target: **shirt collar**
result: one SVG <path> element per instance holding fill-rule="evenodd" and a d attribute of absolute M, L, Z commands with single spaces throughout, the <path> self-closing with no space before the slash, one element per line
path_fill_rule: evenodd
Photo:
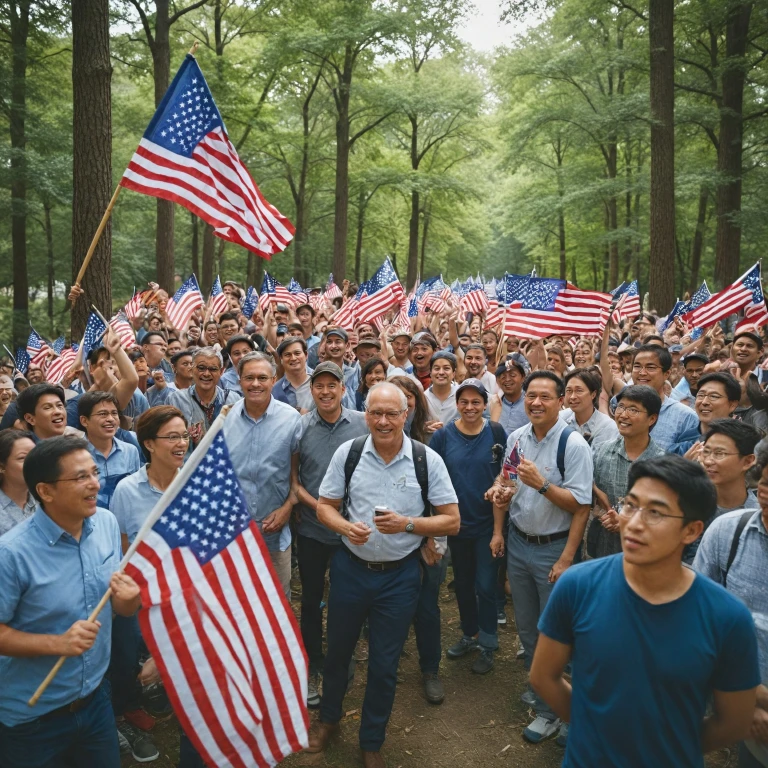
<path fill-rule="evenodd" d="M 350 422 L 350 410 L 342 405 L 340 417 L 332 424 L 323 419 L 316 408 L 310 411 L 312 424 L 321 424 L 331 429 L 335 428 L 339 424 L 343 422 Z"/>
<path fill-rule="evenodd" d="M 276 405 L 277 401 L 275 400 L 274 396 L 270 396 L 270 400 L 266 409 L 262 416 L 255 420 L 248 412 L 246 407 L 245 398 L 241 399 L 242 406 L 240 415 L 254 424 L 258 423 L 266 417 L 266 416 L 273 415 L 278 406 Z"/>
<path fill-rule="evenodd" d="M 411 460 L 413 459 L 412 446 L 411 439 L 403 432 L 403 442 L 401 448 L 389 463 L 389 465 L 404 457 L 406 457 Z M 383 460 L 375 447 L 373 440 L 373 436 L 369 435 L 365 443 L 362 453 L 372 453 L 383 462 Z"/>
<path fill-rule="evenodd" d="M 71 536 L 47 515 L 41 505 L 38 505 L 33 516 L 34 522 L 41 531 L 46 540 L 50 546 L 54 546 L 62 536 Z M 82 542 L 90 534 L 94 526 L 93 515 L 83 521 L 82 535 L 80 541 Z"/>

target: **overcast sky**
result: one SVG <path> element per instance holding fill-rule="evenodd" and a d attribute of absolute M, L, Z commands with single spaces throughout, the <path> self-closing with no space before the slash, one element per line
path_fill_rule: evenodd
<path fill-rule="evenodd" d="M 513 35 L 521 31 L 525 25 L 519 24 L 509 24 L 500 22 L 501 6 L 500 0 L 474 0 L 475 10 L 470 16 L 459 33 L 462 38 L 478 50 L 490 51 L 497 46 L 507 44 L 511 41 Z"/>

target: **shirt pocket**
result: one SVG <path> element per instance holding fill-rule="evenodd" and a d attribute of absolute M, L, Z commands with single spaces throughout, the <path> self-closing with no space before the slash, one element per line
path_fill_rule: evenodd
<path fill-rule="evenodd" d="M 423 503 L 421 489 L 420 485 L 415 481 L 408 480 L 404 483 L 396 484 L 393 496 L 395 509 L 393 510 L 400 514 L 412 516 L 420 516 L 423 512 Z"/>

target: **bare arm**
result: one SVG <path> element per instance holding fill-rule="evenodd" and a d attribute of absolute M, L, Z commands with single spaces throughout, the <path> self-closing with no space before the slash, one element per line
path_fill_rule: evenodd
<path fill-rule="evenodd" d="M 133 365 L 114 331 L 110 328 L 104 338 L 104 344 L 109 351 L 116 365 L 121 378 L 111 387 L 111 391 L 116 397 L 121 409 L 125 409 L 131 401 L 134 393 L 139 384 L 139 377 Z"/>
<path fill-rule="evenodd" d="M 749 737 L 756 701 L 756 688 L 743 691 L 727 692 L 715 690 L 713 694 L 713 706 L 714 714 L 705 718 L 702 736 L 702 746 L 705 753 L 717 750 Z"/>
<path fill-rule="evenodd" d="M 43 656 L 78 656 L 92 647 L 100 627 L 100 622 L 90 622 L 82 620 L 76 622 L 64 633 L 60 635 L 29 633 L 10 628 L 6 625 L 0 625 L 0 655 L 19 658 L 27 658 Z"/>
<path fill-rule="evenodd" d="M 572 647 L 554 640 L 539 632 L 539 634 L 530 673 L 530 683 L 540 697 L 550 706 L 557 716 L 566 722 L 570 721 L 572 691 L 571 685 L 563 678 L 563 672 L 571 657 Z"/>

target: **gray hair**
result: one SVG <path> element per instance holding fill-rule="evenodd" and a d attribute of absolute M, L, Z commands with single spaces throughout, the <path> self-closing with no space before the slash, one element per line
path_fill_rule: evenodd
<path fill-rule="evenodd" d="M 378 390 L 384 389 L 389 392 L 393 392 L 397 394 L 400 404 L 401 410 L 406 410 L 408 406 L 407 398 L 405 394 L 396 384 L 386 381 L 382 381 L 375 384 L 368 390 L 367 403 L 370 403 L 371 395 Z"/>
<path fill-rule="evenodd" d="M 209 346 L 205 347 L 196 348 L 193 354 L 193 364 L 200 358 L 204 357 L 208 358 L 212 357 L 217 358 L 220 370 L 223 366 L 223 359 L 221 354 L 213 347 Z"/>
<path fill-rule="evenodd" d="M 238 368 L 238 375 L 242 375 L 243 369 L 247 363 L 257 361 L 263 361 L 268 363 L 271 369 L 273 377 L 275 376 L 277 371 L 277 367 L 273 357 L 266 353 L 259 351 L 254 351 L 247 354 L 239 361 Z"/>

